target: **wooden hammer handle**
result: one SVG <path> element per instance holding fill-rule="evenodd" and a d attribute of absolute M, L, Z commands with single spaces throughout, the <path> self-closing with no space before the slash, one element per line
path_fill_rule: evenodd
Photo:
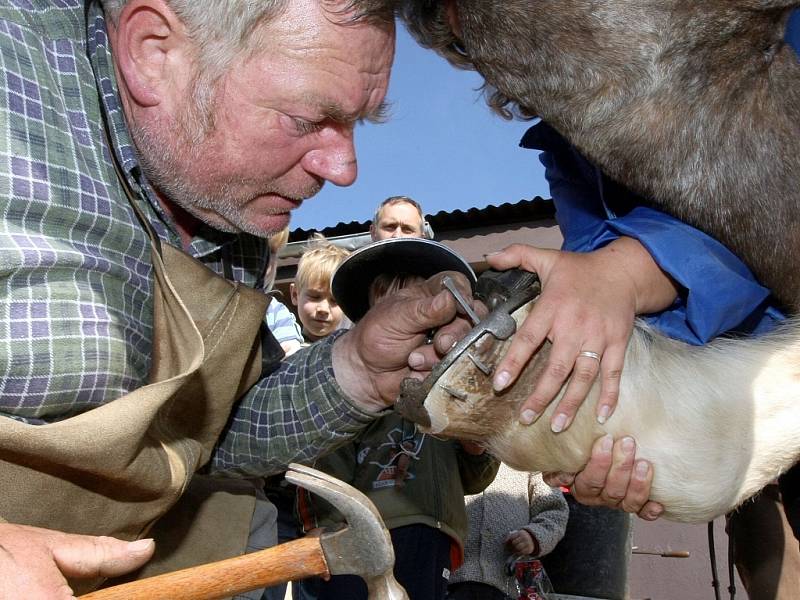
<path fill-rule="evenodd" d="M 329 575 L 328 567 L 323 554 L 319 537 L 306 537 L 267 549 L 220 561 L 168 573 L 103 589 L 81 596 L 80 600 L 214 600 L 227 597 L 250 590 L 317 575 Z"/>

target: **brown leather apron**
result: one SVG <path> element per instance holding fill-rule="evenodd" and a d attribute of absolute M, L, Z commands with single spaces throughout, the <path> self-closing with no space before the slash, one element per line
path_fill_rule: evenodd
<path fill-rule="evenodd" d="M 155 277 L 153 357 L 149 383 L 120 398 L 82 414 L 52 424 L 30 425 L 0 416 L 0 518 L 9 522 L 94 535 L 108 535 L 131 540 L 149 535 L 154 523 L 172 507 L 170 523 L 153 531 L 158 550 L 157 563 L 147 568 L 152 573 L 244 552 L 255 502 L 253 485 L 247 481 L 196 476 L 188 490 L 194 472 L 206 463 L 237 398 L 258 380 L 262 370 L 259 330 L 270 298 L 260 292 L 228 282 L 191 257 L 168 245 L 161 247 L 149 228 Z M 101 582 L 74 582 L 76 592 L 85 592 Z M 206 540 L 201 549 L 186 540 Z M 175 505 L 185 491 L 185 502 Z"/>

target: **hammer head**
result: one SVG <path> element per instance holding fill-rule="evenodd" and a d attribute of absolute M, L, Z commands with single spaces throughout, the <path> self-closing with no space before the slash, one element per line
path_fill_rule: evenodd
<path fill-rule="evenodd" d="M 409 600 L 405 590 L 398 584 L 393 575 L 394 553 L 390 535 L 373 503 L 360 491 L 329 475 L 309 467 L 293 463 L 289 467 L 285 477 L 287 481 L 303 487 L 327 500 L 345 516 L 348 526 L 342 530 L 322 535 L 320 541 L 331 574 L 354 574 L 363 578 L 369 590 L 369 600 Z"/>

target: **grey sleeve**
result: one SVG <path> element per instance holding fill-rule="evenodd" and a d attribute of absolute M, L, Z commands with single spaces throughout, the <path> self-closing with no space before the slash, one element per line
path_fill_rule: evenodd
<path fill-rule="evenodd" d="M 560 489 L 551 487 L 544 482 L 540 473 L 530 473 L 528 480 L 528 492 L 530 521 L 524 528 L 535 537 L 539 547 L 539 556 L 549 554 L 564 535 L 569 515 L 569 509 L 566 501 Z"/>

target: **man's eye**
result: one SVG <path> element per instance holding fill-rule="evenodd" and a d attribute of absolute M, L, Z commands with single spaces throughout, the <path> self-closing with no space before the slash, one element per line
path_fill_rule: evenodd
<path fill-rule="evenodd" d="M 319 132 L 322 128 L 322 124 L 314 122 L 307 121 L 300 119 L 295 118 L 294 123 L 297 130 L 301 135 L 306 135 L 315 133 Z"/>

